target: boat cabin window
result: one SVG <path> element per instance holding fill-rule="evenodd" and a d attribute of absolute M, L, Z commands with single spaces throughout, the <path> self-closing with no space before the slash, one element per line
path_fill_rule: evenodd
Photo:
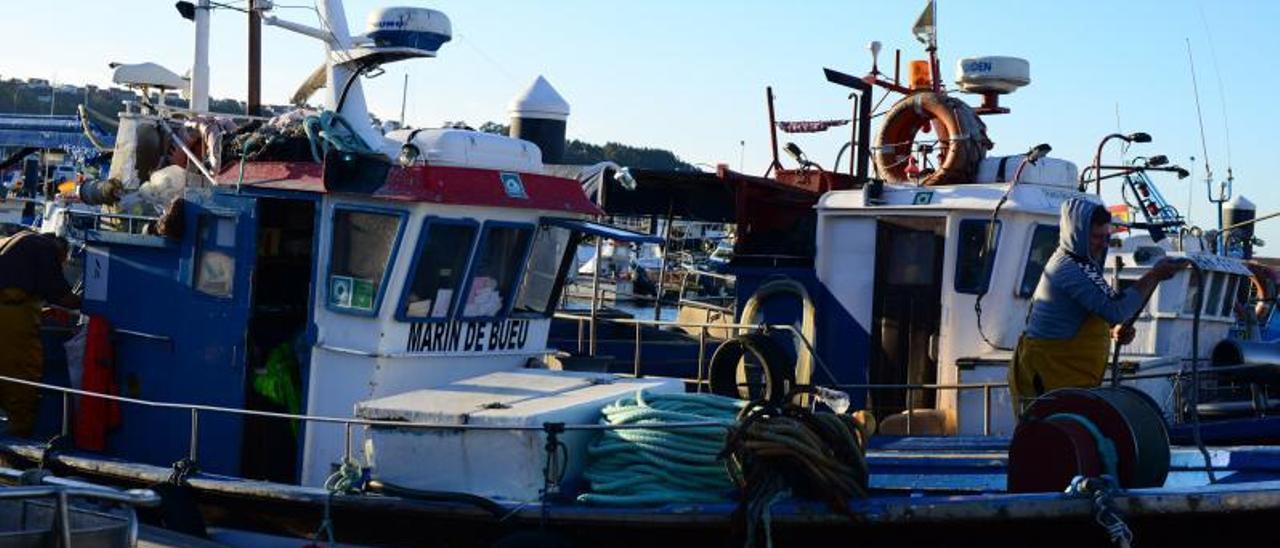
<path fill-rule="evenodd" d="M 516 282 L 520 279 L 534 228 L 530 225 L 501 222 L 488 222 L 484 226 L 471 268 L 467 284 L 463 292 L 464 297 L 462 317 L 466 319 L 494 318 L 503 315 L 511 309 Z"/>
<path fill-rule="evenodd" d="M 1021 298 L 1028 298 L 1034 293 L 1048 260 L 1056 249 L 1059 238 L 1059 227 L 1052 225 L 1042 225 L 1038 224 L 1033 231 L 1030 248 L 1017 294 Z"/>
<path fill-rule="evenodd" d="M 401 306 L 401 320 L 448 320 L 456 306 L 467 265 L 478 234 L 478 224 L 471 221 L 428 218 L 424 223 L 423 235 L 420 240 L 406 296 Z"/>
<path fill-rule="evenodd" d="M 999 239 L 1001 226 L 998 220 L 994 227 L 994 234 L 988 234 L 991 220 L 967 219 L 960 222 L 954 283 L 955 291 L 960 293 L 979 294 L 987 291 L 997 249 L 996 243 Z M 984 249 L 989 238 L 993 242 L 990 250 Z"/>
<path fill-rule="evenodd" d="M 568 267 L 572 258 L 569 251 L 576 247 L 573 243 L 574 231 L 563 227 L 546 225 L 540 225 L 534 235 L 528 262 L 521 282 L 513 311 L 514 314 L 544 316 L 553 313 L 557 284 L 562 278 L 562 274 Z"/>
<path fill-rule="evenodd" d="M 1218 315 L 1218 310 L 1223 293 L 1223 286 L 1226 278 L 1226 274 L 1219 272 L 1210 273 L 1208 287 L 1208 292 L 1205 303 L 1205 307 L 1201 314 L 1208 316 L 1214 316 Z"/>
<path fill-rule="evenodd" d="M 230 298 L 234 292 L 235 265 L 236 219 L 231 217 L 207 214 L 198 218 L 198 230 L 197 251 L 193 285 L 196 291 L 217 297 Z"/>
<path fill-rule="evenodd" d="M 331 256 L 327 284 L 327 306 L 335 311 L 365 315 L 374 315 L 380 302 L 383 288 L 389 265 L 400 236 L 405 214 L 393 211 L 338 208 L 334 212 Z"/>
<path fill-rule="evenodd" d="M 1234 275 L 1226 275 L 1227 279 L 1221 307 L 1221 316 L 1229 317 L 1233 315 L 1234 311 L 1234 305 L 1238 297 L 1238 284 L 1241 278 Z"/>
<path fill-rule="evenodd" d="M 1191 270 L 1188 275 L 1188 287 L 1186 296 L 1182 310 L 1182 314 L 1187 315 L 1193 315 L 1196 309 L 1197 297 L 1200 272 L 1196 270 Z"/>

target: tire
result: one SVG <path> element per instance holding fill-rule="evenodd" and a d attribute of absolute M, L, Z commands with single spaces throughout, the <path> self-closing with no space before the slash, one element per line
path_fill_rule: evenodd
<path fill-rule="evenodd" d="M 795 383 L 795 360 L 774 340 L 767 335 L 760 333 L 748 333 L 726 341 L 717 348 L 710 361 L 708 376 L 712 393 L 723 396 L 738 398 L 743 397 L 738 384 L 739 364 L 746 355 L 751 355 L 762 367 L 765 400 L 775 403 L 783 403 Z"/>

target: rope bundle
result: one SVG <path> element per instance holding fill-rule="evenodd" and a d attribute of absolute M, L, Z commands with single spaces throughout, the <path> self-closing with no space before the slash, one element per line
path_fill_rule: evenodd
<path fill-rule="evenodd" d="M 655 425 L 654 429 L 624 429 L 604 431 L 588 449 L 589 464 L 584 474 L 592 489 L 578 497 L 579 502 L 600 505 L 625 506 L 725 501 L 734 487 L 721 456 L 728 432 L 746 402 L 707 394 L 654 394 L 638 393 L 633 397 L 625 398 L 603 409 L 603 423 L 614 425 Z M 725 426 L 670 428 L 663 429 L 660 425 L 680 422 L 717 422 Z"/>
<path fill-rule="evenodd" d="M 744 496 L 734 516 L 745 525 L 746 546 L 754 546 L 757 528 L 763 523 L 766 545 L 770 545 L 769 508 L 775 501 L 789 494 L 824 501 L 835 511 L 854 517 L 847 502 L 852 498 L 867 497 L 868 471 L 865 450 L 874 419 L 861 412 L 851 415 L 828 413 L 813 413 L 802 407 L 790 404 L 782 406 L 761 402 L 754 402 L 740 413 L 740 425 L 728 441 L 725 451 L 730 458 L 729 468 Z"/>

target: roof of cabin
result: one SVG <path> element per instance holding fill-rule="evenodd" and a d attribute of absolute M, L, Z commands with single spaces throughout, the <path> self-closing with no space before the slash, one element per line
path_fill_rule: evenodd
<path fill-rule="evenodd" d="M 818 209 L 825 212 L 858 213 L 877 215 L 887 210 L 934 211 L 966 210 L 971 211 L 992 211 L 1008 190 L 1008 199 L 1001 207 L 1001 211 L 1057 216 L 1061 202 L 1074 196 L 1100 201 L 1094 194 L 1081 192 L 1069 187 L 1028 183 L 1021 183 L 1011 187 L 1006 183 L 990 183 L 923 187 L 912 185 L 885 185 L 880 202 L 872 205 L 866 204 L 863 189 L 829 192 L 818 201 Z"/>

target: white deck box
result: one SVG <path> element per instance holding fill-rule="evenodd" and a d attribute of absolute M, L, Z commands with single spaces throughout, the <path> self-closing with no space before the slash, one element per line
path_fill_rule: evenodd
<path fill-rule="evenodd" d="M 607 374 L 523 369 L 476 376 L 435 388 L 418 390 L 358 403 L 355 412 L 361 418 L 452 425 L 540 426 L 551 421 L 569 424 L 598 424 L 602 407 L 642 390 L 660 393 L 683 393 L 683 381 L 671 378 L 630 378 Z M 490 498 L 520 501 L 536 501 L 544 483 L 543 474 L 546 458 L 544 431 L 443 430 L 406 427 L 370 427 L 373 478 L 398 486 L 422 490 L 472 493 Z M 562 435 L 569 457 L 562 485 L 580 477 L 586 458 L 587 447 L 598 431 L 571 431 Z"/>

